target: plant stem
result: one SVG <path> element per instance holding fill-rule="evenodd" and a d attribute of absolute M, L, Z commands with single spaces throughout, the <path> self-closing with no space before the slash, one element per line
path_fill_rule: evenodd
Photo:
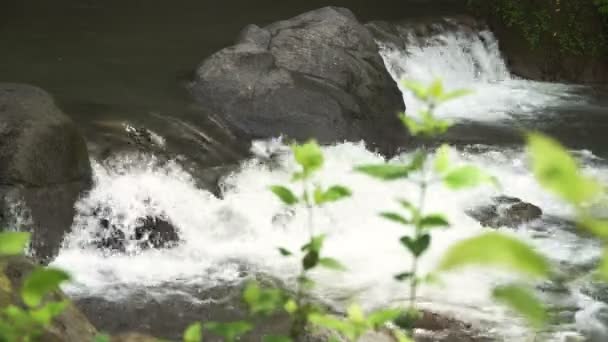
<path fill-rule="evenodd" d="M 306 324 L 306 309 L 304 309 L 304 284 L 307 278 L 307 272 L 303 265 L 301 265 L 300 273 L 297 279 L 296 299 L 297 309 L 290 328 L 290 337 L 296 342 L 302 334 Z M 314 237 L 314 230 L 313 226 L 314 222 L 314 211 L 310 199 L 307 179 L 302 179 L 303 195 L 307 213 L 307 222 L 309 234 L 309 243 L 312 244 Z"/>
<path fill-rule="evenodd" d="M 422 173 L 422 179 L 420 183 L 420 193 L 418 207 L 418 216 L 415 223 L 415 234 L 414 239 L 417 241 L 421 236 L 421 231 L 420 220 L 423 215 L 424 207 L 428 185 L 426 174 L 426 169 L 424 164 L 421 171 Z M 412 276 L 410 280 L 410 295 L 409 297 L 410 309 L 415 309 L 416 305 L 417 290 L 418 284 L 417 274 L 419 257 L 415 255 L 413 255 L 412 265 L 411 270 Z M 425 161 L 429 155 L 425 155 Z"/>

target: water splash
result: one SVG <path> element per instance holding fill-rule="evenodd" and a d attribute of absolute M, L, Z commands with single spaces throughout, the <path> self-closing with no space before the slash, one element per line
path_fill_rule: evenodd
<path fill-rule="evenodd" d="M 498 41 L 490 31 L 474 32 L 467 30 L 446 32 L 419 40 L 411 34 L 407 40 L 405 52 L 386 45 L 380 49 L 388 70 L 396 81 L 407 79 L 416 80 L 427 84 L 440 77 L 449 90 L 462 89 L 472 90 L 473 94 L 450 102 L 439 108 L 438 114 L 444 117 L 460 120 L 494 121 L 510 119 L 516 116 L 536 114 L 547 111 L 551 108 L 566 104 L 585 104 L 585 99 L 577 94 L 580 88 L 572 85 L 538 82 L 519 79 L 511 75 L 498 47 Z M 416 113 L 422 104 L 403 88 L 404 100 L 409 113 Z"/>

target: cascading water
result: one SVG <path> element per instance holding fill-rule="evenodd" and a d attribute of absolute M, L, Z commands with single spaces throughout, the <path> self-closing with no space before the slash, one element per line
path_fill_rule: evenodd
<path fill-rule="evenodd" d="M 247 274 L 258 273 L 268 274 L 291 284 L 298 271 L 298 262 L 281 258 L 275 250 L 278 245 L 295 251 L 307 239 L 303 208 L 285 209 L 267 189 L 271 184 L 286 184 L 295 166 L 281 143 L 274 141 L 269 148 L 281 151 L 272 165 L 260 158 L 249 159 L 221 182 L 222 198 L 196 187 L 194 179 L 176 163 L 159 162 L 152 156 L 121 155 L 110 162 L 94 163 L 95 186 L 89 194 L 78 202 L 74 226 L 54 264 L 70 271 L 76 280 L 65 290 L 74 297 L 104 297 L 110 300 L 119 300 L 135 288 L 148 287 L 164 295 L 174 290 L 161 285 L 169 283 L 205 288 L 242 281 Z M 351 300 L 357 300 L 367 308 L 400 304 L 407 295 L 407 287 L 393 280 L 393 275 L 404 271 L 411 262 L 397 239 L 404 234 L 403 228 L 378 217 L 378 211 L 396 208 L 395 197 L 417 198 L 416 188 L 407 182 L 383 184 L 352 171 L 354 165 L 380 162 L 384 158 L 367 150 L 363 143 L 345 143 L 325 147 L 326 166 L 319 178 L 325 184 L 342 184 L 354 190 L 352 199 L 331 205 L 316 214 L 317 232 L 328 234 L 325 251 L 348 266 L 348 273 L 319 271 L 314 275 L 318 281 L 317 296 L 340 309 Z M 491 120 L 513 119 L 563 102 L 584 101 L 571 86 L 518 80 L 509 74 L 492 35 L 488 31 L 476 35 L 453 32 L 428 39 L 425 45 L 411 43 L 406 51 L 384 49 L 383 54 L 388 68 L 396 79 L 405 77 L 426 82 L 440 75 L 449 88 L 467 88 L 474 91 L 473 95 L 446 105 L 439 113 L 455 120 Z M 605 332 L 605 326 L 597 322 L 598 313 L 608 310 L 606 304 L 593 300 L 593 288 L 584 269 L 596 260 L 601 251 L 598 245 L 555 223 L 544 223 L 540 229 L 537 225 L 522 226 L 516 231 L 503 229 L 505 233 L 515 234 L 535 245 L 565 270 L 576 270 L 577 277 L 569 277 L 554 298 L 555 291 L 546 291 L 548 299 L 563 317 L 546 339 L 559 340 L 570 331 L 592 332 L 598 336 Z M 426 286 L 422 288 L 420 301 L 424 307 L 456 315 L 508 340 L 522 340 L 530 334 L 521 322 L 491 300 L 490 288 L 511 277 L 506 274 L 468 270 L 443 276 L 443 286 Z M 519 149 L 473 146 L 458 151 L 454 158 L 462 162 L 475 163 L 497 176 L 506 194 L 539 205 L 548 216 L 567 217 L 571 214 L 568 208 L 541 189 L 527 170 L 525 154 Z M 432 271 L 445 249 L 456 241 L 487 230 L 464 212 L 485 202 L 502 191 L 491 187 L 455 193 L 436 186 L 430 190 L 428 211 L 446 213 L 452 224 L 450 229 L 434 233 L 432 247 L 421 263 L 422 272 Z M 103 228 L 102 219 L 109 220 L 129 235 L 141 217 L 162 217 L 177 228 L 181 241 L 177 247 L 166 249 L 138 249 L 136 244 L 128 245 L 127 252 L 111 253 L 99 249 L 93 241 Z M 607 178 L 603 161 L 587 151 L 580 155 L 590 173 Z M 404 99 L 409 110 L 416 110 L 417 103 L 404 91 Z M 265 150 L 264 143 L 258 143 L 256 151 Z M 405 153 L 395 159 L 408 159 L 410 155 Z"/>

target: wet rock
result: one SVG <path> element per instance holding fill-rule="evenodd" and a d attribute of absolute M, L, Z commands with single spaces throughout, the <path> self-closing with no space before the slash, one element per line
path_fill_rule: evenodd
<path fill-rule="evenodd" d="M 104 230 L 99 233 L 97 245 L 99 248 L 122 252 L 126 252 L 132 250 L 143 250 L 151 248 L 168 248 L 176 246 L 179 242 L 179 236 L 176 228 L 166 220 L 162 218 L 149 216 L 139 220 L 136 227 L 126 233 L 124 227 L 119 227 L 111 222 L 110 219 L 104 218 L 100 219 L 100 225 Z"/>
<path fill-rule="evenodd" d="M 221 50 L 204 61 L 198 68 L 190 89 L 197 100 L 237 135 L 249 139 L 276 137 L 282 135 L 292 139 L 303 140 L 313 137 L 324 143 L 365 140 L 372 146 L 387 151 L 393 150 L 406 140 L 406 134 L 395 115 L 404 108 L 399 89 L 386 70 L 373 37 L 369 30 L 359 22 L 349 10 L 343 8 L 327 7 L 306 13 L 291 19 L 278 22 L 262 28 L 252 25 L 243 30 L 236 45 Z"/>
<path fill-rule="evenodd" d="M 73 206 L 80 193 L 89 188 L 91 183 L 91 169 L 85 141 L 73 122 L 57 107 L 49 94 L 38 88 L 28 85 L 0 83 L 0 212 L 3 219 L 2 225 L 22 224 L 22 228 L 32 232 L 32 252 L 40 261 L 48 261 L 57 251 L 65 233 L 69 231 L 74 214 Z M 21 217 L 10 206 L 22 204 Z"/>
<path fill-rule="evenodd" d="M 132 333 L 126 333 L 111 337 L 110 342 L 157 342 L 160 340 L 156 338 L 151 336 L 138 333 L 130 332 Z"/>
<path fill-rule="evenodd" d="M 87 319 L 73 304 L 69 304 L 65 310 L 58 316 L 55 319 L 50 327 L 46 329 L 39 341 L 60 342 L 69 342 L 92 341 L 97 332 L 96 330 Z M 0 260 L 0 307 L 5 307 L 10 304 L 25 307 L 21 300 L 20 291 L 22 285 L 28 274 L 32 272 L 36 266 L 34 262 L 24 257 L 2 257 Z M 50 295 L 49 299 L 56 301 L 66 300 L 68 298 L 60 291 L 56 291 Z"/>
<path fill-rule="evenodd" d="M 492 199 L 492 203 L 468 210 L 467 214 L 481 223 L 482 226 L 495 228 L 504 227 L 516 228 L 522 224 L 541 218 L 543 214 L 541 209 L 533 204 L 525 202 L 517 198 L 505 196 L 500 196 Z"/>

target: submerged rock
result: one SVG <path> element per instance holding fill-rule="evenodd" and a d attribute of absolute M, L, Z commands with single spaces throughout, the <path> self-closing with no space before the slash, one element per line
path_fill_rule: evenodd
<path fill-rule="evenodd" d="M 177 230 L 173 225 L 163 218 L 149 216 L 138 220 L 138 224 L 134 229 L 130 230 L 126 233 L 124 229 L 113 224 L 109 219 L 105 218 L 100 219 L 100 226 L 105 229 L 97 235 L 98 240 L 97 245 L 99 248 L 122 252 L 126 252 L 134 249 L 139 250 L 143 250 L 151 248 L 168 248 L 176 246 L 180 240 Z"/>
<path fill-rule="evenodd" d="M 482 226 L 495 228 L 504 227 L 516 228 L 522 224 L 527 223 L 542 217 L 543 213 L 541 209 L 533 204 L 525 202 L 517 198 L 505 196 L 500 196 L 492 199 L 492 203 L 475 208 L 467 211 L 468 215 L 480 222 Z"/>
<path fill-rule="evenodd" d="M 33 234 L 31 247 L 33 254 L 42 261 L 48 261 L 57 251 L 65 233 L 69 231 L 74 214 L 74 204 L 80 193 L 91 185 L 91 168 L 85 141 L 73 122 L 57 107 L 49 94 L 38 88 L 28 85 L 0 83 L 0 223 L 6 228 L 30 230 Z M 18 211 L 13 210 L 15 206 L 20 207 Z"/>
<path fill-rule="evenodd" d="M 406 134 L 396 115 L 403 110 L 403 101 L 398 87 L 386 70 L 373 37 L 369 30 L 359 22 L 349 10 L 343 8 L 327 7 L 306 13 L 291 19 L 275 23 L 263 28 L 251 25 L 244 29 L 235 45 L 221 50 L 204 61 L 198 68 L 190 89 L 198 102 L 216 116 L 238 135 L 250 139 L 275 137 L 283 135 L 291 139 L 301 140 L 315 138 L 324 143 L 365 140 L 373 147 L 377 147 L 385 151 L 392 151 L 406 140 Z"/>

